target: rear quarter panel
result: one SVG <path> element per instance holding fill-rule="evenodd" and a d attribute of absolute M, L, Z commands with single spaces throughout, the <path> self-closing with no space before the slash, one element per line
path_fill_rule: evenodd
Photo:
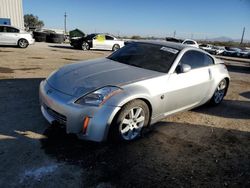
<path fill-rule="evenodd" d="M 213 84 L 210 91 L 208 98 L 209 97 L 208 101 L 211 97 L 212 97 L 220 81 L 224 79 L 225 78 L 227 78 L 229 82 L 230 81 L 230 77 L 227 69 L 225 65 L 221 63 L 217 63 L 217 62 L 212 66 L 210 66 L 210 68 L 213 80 Z"/>

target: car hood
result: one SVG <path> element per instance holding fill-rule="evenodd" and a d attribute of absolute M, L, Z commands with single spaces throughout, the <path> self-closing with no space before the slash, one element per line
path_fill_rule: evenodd
<path fill-rule="evenodd" d="M 97 89 L 106 86 L 123 86 L 123 85 L 142 80 L 159 76 L 163 74 L 163 73 L 158 72 L 144 69 L 120 63 L 106 58 L 91 60 L 73 64 L 65 66 L 60 69 L 56 72 L 51 75 L 47 80 L 49 85 L 55 89 L 68 95 L 79 97 Z"/>

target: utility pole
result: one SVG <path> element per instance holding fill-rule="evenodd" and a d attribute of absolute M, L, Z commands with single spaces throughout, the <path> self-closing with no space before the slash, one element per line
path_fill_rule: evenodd
<path fill-rule="evenodd" d="M 64 29 L 66 35 L 67 29 L 67 15 L 65 11 L 64 18 Z"/>
<path fill-rule="evenodd" d="M 173 36 L 175 39 L 176 33 L 176 31 L 175 30 Z"/>
<path fill-rule="evenodd" d="M 244 43 L 243 42 L 245 30 L 245 28 L 244 26 L 242 36 L 240 44 Z"/>

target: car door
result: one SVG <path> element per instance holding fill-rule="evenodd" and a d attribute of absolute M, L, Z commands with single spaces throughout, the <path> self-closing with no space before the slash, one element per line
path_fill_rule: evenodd
<path fill-rule="evenodd" d="M 165 107 L 166 114 L 175 112 L 179 111 L 193 107 L 202 103 L 206 96 L 212 84 L 212 77 L 210 67 L 210 65 L 214 63 L 212 58 L 206 54 L 195 50 L 189 50 L 183 55 L 174 73 L 170 74 L 169 79 L 167 84 L 166 103 Z M 187 72 L 179 72 L 177 68 L 184 64 L 191 66 L 191 70 Z"/>
<path fill-rule="evenodd" d="M 105 45 L 107 50 L 112 50 L 115 43 L 115 38 L 111 36 L 107 35 L 105 35 L 106 40 L 105 41 Z"/>
<path fill-rule="evenodd" d="M 105 35 L 100 34 L 96 35 L 93 39 L 93 49 L 105 49 L 105 42 L 106 38 L 105 40 Z"/>
<path fill-rule="evenodd" d="M 21 32 L 17 29 L 12 27 L 7 26 L 3 26 L 5 27 L 4 30 L 3 35 L 5 43 L 6 44 L 13 45 L 17 44 L 17 43 L 19 39 L 19 32 Z"/>

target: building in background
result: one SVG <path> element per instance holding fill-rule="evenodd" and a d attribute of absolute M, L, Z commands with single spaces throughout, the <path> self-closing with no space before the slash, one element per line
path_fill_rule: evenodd
<path fill-rule="evenodd" d="M 24 28 L 24 22 L 23 7 L 22 0 L 0 0 L 0 24 L 3 24 L 10 25 L 21 28 Z"/>

